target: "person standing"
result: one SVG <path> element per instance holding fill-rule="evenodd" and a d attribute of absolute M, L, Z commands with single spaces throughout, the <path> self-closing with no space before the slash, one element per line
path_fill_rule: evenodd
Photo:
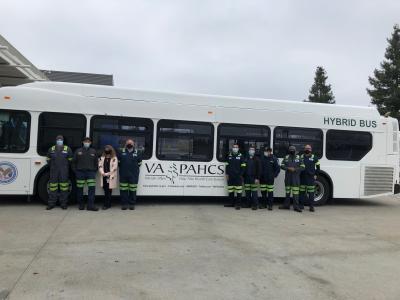
<path fill-rule="evenodd" d="M 118 152 L 119 166 L 120 183 L 121 209 L 125 210 L 129 207 L 130 210 L 134 210 L 136 202 L 137 187 L 139 178 L 140 167 L 142 163 L 142 157 L 141 153 L 136 150 L 135 145 L 135 141 L 130 138 L 126 140 L 125 147 Z"/>
<path fill-rule="evenodd" d="M 262 198 L 262 203 L 260 204 L 260 208 L 268 208 L 268 210 L 273 210 L 274 192 L 274 179 L 278 176 L 280 172 L 280 168 L 278 159 L 274 156 L 270 147 L 266 146 L 260 161 L 261 168 L 260 173 L 260 187 Z"/>
<path fill-rule="evenodd" d="M 48 205 L 46 209 L 49 210 L 53 209 L 56 205 L 58 198 L 59 198 L 61 209 L 67 209 L 70 184 L 69 181 L 69 173 L 70 163 L 72 160 L 72 156 L 73 156 L 71 148 L 64 144 L 64 139 L 62 135 L 58 135 L 56 138 L 56 145 L 54 145 L 48 150 L 47 157 L 47 162 L 49 166 L 50 170 L 49 187 L 49 196 Z"/>
<path fill-rule="evenodd" d="M 230 203 L 223 205 L 226 207 L 235 207 L 238 211 L 241 207 L 242 189 L 244 169 L 246 167 L 246 163 L 244 162 L 244 158 L 239 151 L 239 146 L 236 142 L 232 148 L 230 153 L 228 155 L 226 165 L 226 175 L 228 187 L 229 199 Z"/>
<path fill-rule="evenodd" d="M 76 177 L 77 193 L 77 198 L 79 206 L 79 210 L 86 209 L 83 200 L 83 190 L 86 183 L 89 191 L 88 192 L 87 211 L 98 211 L 98 208 L 94 205 L 95 195 L 96 179 L 96 174 L 98 167 L 98 157 L 95 149 L 91 147 L 91 141 L 90 137 L 85 137 L 82 142 L 83 142 L 83 146 L 75 151 L 72 165 L 75 172 Z"/>
<path fill-rule="evenodd" d="M 293 207 L 296 212 L 302 212 L 299 206 L 299 196 L 300 174 L 303 169 L 304 171 L 304 164 L 302 161 L 300 155 L 296 154 L 296 150 L 295 146 L 290 146 L 288 150 L 289 153 L 284 158 L 281 164 L 281 169 L 285 170 L 285 183 L 286 197 L 284 201 L 283 205 L 279 206 L 279 209 L 290 209 L 290 204 L 291 198 L 290 200 L 291 193 L 293 197 Z"/>
<path fill-rule="evenodd" d="M 114 148 L 110 145 L 106 145 L 102 154 L 99 160 L 98 168 L 100 175 L 100 184 L 104 191 L 104 203 L 102 209 L 105 210 L 111 207 L 111 200 L 112 190 L 116 188 L 117 186 L 118 161 Z"/>
<path fill-rule="evenodd" d="M 304 152 L 301 156 L 302 161 L 303 160 L 305 168 L 300 175 L 300 208 L 304 210 L 304 204 L 308 194 L 309 212 L 315 212 L 314 205 L 315 181 L 320 170 L 320 162 L 317 156 L 312 153 L 312 149 L 311 145 L 305 145 Z"/>
<path fill-rule="evenodd" d="M 258 209 L 258 194 L 257 196 L 258 190 L 260 170 L 260 164 L 259 160 L 255 155 L 255 146 L 250 146 L 248 151 L 248 155 L 244 161 L 245 165 L 244 172 L 244 185 L 246 196 L 246 201 L 242 207 L 251 207 L 253 211 Z"/>

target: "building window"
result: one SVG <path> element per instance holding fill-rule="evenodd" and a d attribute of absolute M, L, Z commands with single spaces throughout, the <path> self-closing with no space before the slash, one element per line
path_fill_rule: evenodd
<path fill-rule="evenodd" d="M 102 116 L 93 116 L 91 120 L 91 135 L 94 147 L 101 149 L 106 145 L 111 145 L 116 149 L 123 148 L 127 139 L 132 138 L 135 142 L 137 150 L 143 152 L 143 159 L 148 159 L 152 156 L 153 134 L 154 125 L 151 119 L 142 118 L 124 117 Z"/>
<path fill-rule="evenodd" d="M 25 111 L 9 110 L 0 110 L 0 152 L 5 153 L 22 153 L 27 152 L 29 148 L 30 126 L 31 121 L 31 117 L 29 113 Z"/>
<path fill-rule="evenodd" d="M 213 124 L 202 122 L 181 121 L 169 120 L 159 120 L 157 128 L 157 158 L 161 160 L 186 161 L 211 161 L 213 157 L 213 137 L 214 129 Z"/>
<path fill-rule="evenodd" d="M 38 135 L 37 150 L 40 155 L 46 155 L 49 148 L 55 144 L 57 135 L 62 135 L 64 138 L 64 144 L 69 146 L 73 150 L 74 150 L 82 146 L 82 140 L 86 134 L 86 117 L 82 114 L 47 112 L 42 112 L 39 117 Z"/>
<path fill-rule="evenodd" d="M 340 130 L 328 130 L 326 136 L 326 155 L 327 159 L 332 160 L 357 161 L 361 160 L 372 148 L 372 137 L 371 133 L 367 132 L 350 131 Z"/>
<path fill-rule="evenodd" d="M 275 155 L 281 158 L 287 155 L 289 146 L 295 146 L 297 151 L 300 153 L 302 153 L 304 146 L 308 144 L 311 145 L 313 152 L 317 157 L 321 158 L 323 153 L 323 131 L 320 129 L 305 128 L 293 127 L 276 127 L 274 131 L 274 145 L 273 150 Z"/>
<path fill-rule="evenodd" d="M 217 153 L 217 157 L 219 161 L 226 161 L 227 156 L 234 143 L 238 143 L 241 152 L 246 153 L 250 145 L 255 145 L 257 153 L 258 156 L 260 149 L 262 152 L 262 148 L 270 145 L 270 128 L 266 126 L 253 125 L 235 124 L 221 124 L 218 126 Z"/>

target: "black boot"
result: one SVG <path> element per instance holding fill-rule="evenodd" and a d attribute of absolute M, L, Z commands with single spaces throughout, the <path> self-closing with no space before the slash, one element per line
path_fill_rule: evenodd
<path fill-rule="evenodd" d="M 229 193 L 228 203 L 225 204 L 224 207 L 234 207 L 234 193 Z"/>
<path fill-rule="evenodd" d="M 48 205 L 46 208 L 46 210 L 51 210 L 56 206 L 52 205 Z"/>

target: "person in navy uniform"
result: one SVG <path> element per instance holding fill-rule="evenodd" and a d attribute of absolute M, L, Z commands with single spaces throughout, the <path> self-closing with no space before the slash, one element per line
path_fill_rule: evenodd
<path fill-rule="evenodd" d="M 251 207 L 253 211 L 258 209 L 258 189 L 260 173 L 260 162 L 258 158 L 255 154 L 255 146 L 249 146 L 248 154 L 243 162 L 246 164 L 244 170 L 244 186 L 246 197 L 246 201 L 242 207 Z"/>
<path fill-rule="evenodd" d="M 135 147 L 135 142 L 132 138 L 128 138 L 125 143 L 125 147 L 121 149 L 118 153 L 119 166 L 120 184 L 121 208 L 123 210 L 129 209 L 133 210 L 135 209 L 137 188 L 139 177 L 140 167 L 142 163 L 142 155 Z"/>
<path fill-rule="evenodd" d="M 299 194 L 300 178 L 300 174 L 304 168 L 304 164 L 300 156 L 296 152 L 295 146 L 291 145 L 288 150 L 288 155 L 286 155 L 282 161 L 281 165 L 281 169 L 285 170 L 285 186 L 286 196 L 283 205 L 279 206 L 279 209 L 290 209 L 290 197 L 292 193 L 293 199 L 293 205 L 294 211 L 298 212 L 302 212 L 299 206 Z"/>
<path fill-rule="evenodd" d="M 231 152 L 228 154 L 226 164 L 226 175 L 228 187 L 229 199 L 230 203 L 223 205 L 226 207 L 234 207 L 239 210 L 241 207 L 241 202 L 243 187 L 242 188 L 243 180 L 244 169 L 246 165 L 243 156 L 239 150 L 239 146 L 236 142 L 232 148 Z"/>
<path fill-rule="evenodd" d="M 315 181 L 320 170 L 320 162 L 317 156 L 312 153 L 312 149 L 311 145 L 305 145 L 304 149 L 304 153 L 301 155 L 305 168 L 300 175 L 300 208 L 304 210 L 304 205 L 308 194 L 308 200 L 309 208 L 310 212 L 315 212 L 314 205 Z"/>
<path fill-rule="evenodd" d="M 268 210 L 273 210 L 274 192 L 274 179 L 278 176 L 280 172 L 280 168 L 278 159 L 273 155 L 272 150 L 269 146 L 266 146 L 260 160 L 261 169 L 260 172 L 260 187 L 262 198 L 261 205 L 260 203 L 260 208 L 268 208 Z"/>
<path fill-rule="evenodd" d="M 83 190 L 86 183 L 88 188 L 88 192 L 87 211 L 99 211 L 95 204 L 96 173 L 98 169 L 98 159 L 97 152 L 91 145 L 91 137 L 85 137 L 82 142 L 84 146 L 76 150 L 74 154 L 72 166 L 76 176 L 77 196 L 79 206 L 79 210 L 86 209 L 83 200 Z"/>
<path fill-rule="evenodd" d="M 61 209 L 67 209 L 69 191 L 70 187 L 69 178 L 69 170 L 73 155 L 71 148 L 64 144 L 64 139 L 62 135 L 58 135 L 56 138 L 56 145 L 54 145 L 48 150 L 47 157 L 47 162 L 49 166 L 50 170 L 49 187 L 49 196 L 48 205 L 46 209 L 50 210 L 54 208 L 59 197 Z"/>

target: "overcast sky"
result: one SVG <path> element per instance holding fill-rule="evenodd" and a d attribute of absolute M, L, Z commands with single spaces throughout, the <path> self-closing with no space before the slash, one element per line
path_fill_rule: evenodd
<path fill-rule="evenodd" d="M 1 0 L 0 33 L 36 66 L 43 69 L 114 74 L 115 86 L 160 90 L 297 100 L 305 99 L 312 83 L 316 66 L 322 65 L 327 71 L 337 103 L 369 106 L 370 99 L 366 92 L 369 76 L 382 60 L 393 25 L 400 22 L 400 0 L 340 0 L 336 1 L 312 0 L 288 0 L 272 1 L 244 0 L 238 1 L 216 0 L 83 0 L 79 1 L 51 0 Z"/>

